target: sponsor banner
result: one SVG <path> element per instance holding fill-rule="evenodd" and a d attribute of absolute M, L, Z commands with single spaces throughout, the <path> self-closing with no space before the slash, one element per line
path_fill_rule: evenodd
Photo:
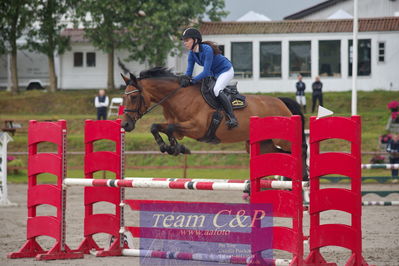
<path fill-rule="evenodd" d="M 188 265 L 188 260 L 192 260 L 189 265 L 215 265 L 222 262 L 226 265 L 241 263 L 246 264 L 255 255 L 260 256 L 266 260 L 272 259 L 272 229 L 273 217 L 271 204 L 234 204 L 212 203 L 183 203 L 160 203 L 142 204 L 140 214 L 140 248 L 146 255 L 141 258 L 141 265 Z M 259 247 L 265 251 L 258 253 Z"/>

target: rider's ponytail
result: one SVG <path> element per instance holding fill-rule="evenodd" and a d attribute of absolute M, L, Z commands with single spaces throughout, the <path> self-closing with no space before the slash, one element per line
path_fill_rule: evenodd
<path fill-rule="evenodd" d="M 216 54 L 214 55 L 220 54 L 222 53 L 219 48 L 217 44 L 215 42 L 209 41 L 204 41 L 200 43 L 202 44 L 206 44 L 210 46 L 211 46 L 212 49 L 214 54 Z"/>

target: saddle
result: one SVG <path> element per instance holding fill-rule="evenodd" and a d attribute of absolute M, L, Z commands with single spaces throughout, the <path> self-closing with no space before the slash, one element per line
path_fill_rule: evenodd
<path fill-rule="evenodd" d="M 216 131 L 220 124 L 223 118 L 221 111 L 223 108 L 222 106 L 216 98 L 213 92 L 213 88 L 217 80 L 213 77 L 208 77 L 203 80 L 201 86 L 201 93 L 204 99 L 209 106 L 216 110 L 212 115 L 211 122 L 207 131 L 203 137 L 197 140 L 199 141 L 213 144 L 217 144 L 221 142 L 215 135 Z M 235 109 L 245 108 L 247 104 L 245 96 L 239 94 L 237 88 L 237 81 L 235 81 L 230 84 L 223 90 L 228 97 L 234 110 Z"/>
<path fill-rule="evenodd" d="M 208 77 L 203 80 L 201 86 L 201 93 L 204 99 L 208 104 L 210 106 L 214 109 L 219 110 L 223 108 L 219 102 L 216 98 L 213 92 L 213 89 L 216 82 L 216 77 Z M 246 97 L 238 93 L 237 86 L 238 81 L 233 81 L 223 90 L 228 97 L 232 105 L 233 109 L 239 109 L 247 107 Z"/>

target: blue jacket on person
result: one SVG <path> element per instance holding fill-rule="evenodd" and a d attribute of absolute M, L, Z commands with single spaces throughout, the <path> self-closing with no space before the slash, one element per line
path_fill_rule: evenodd
<path fill-rule="evenodd" d="M 190 51 L 188 58 L 188 63 L 187 70 L 185 75 L 190 76 L 192 75 L 195 63 L 203 67 L 203 71 L 192 79 L 195 82 L 197 82 L 204 78 L 211 76 L 217 77 L 221 74 L 229 70 L 232 66 L 231 62 L 227 58 L 220 54 L 215 55 L 211 46 L 206 44 L 200 44 L 199 52 L 198 53 Z"/>

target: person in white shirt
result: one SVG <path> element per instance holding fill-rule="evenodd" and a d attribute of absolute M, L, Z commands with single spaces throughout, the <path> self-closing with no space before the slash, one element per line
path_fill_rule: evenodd
<path fill-rule="evenodd" d="M 97 120 L 107 120 L 107 108 L 109 104 L 109 99 L 105 92 L 105 90 L 101 89 L 98 94 L 95 98 L 95 106 L 97 110 Z"/>

